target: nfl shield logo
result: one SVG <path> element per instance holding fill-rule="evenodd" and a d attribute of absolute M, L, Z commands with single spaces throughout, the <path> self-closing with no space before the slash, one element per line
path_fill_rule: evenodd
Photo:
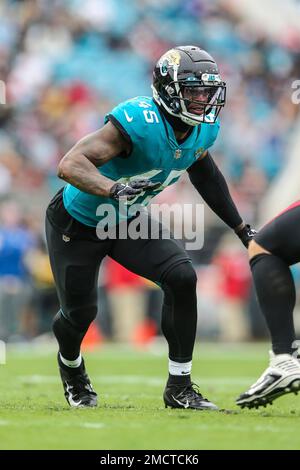
<path fill-rule="evenodd" d="M 204 147 L 201 147 L 197 149 L 194 154 L 196 158 L 199 158 L 204 151 Z"/>
<path fill-rule="evenodd" d="M 182 153 L 181 149 L 176 149 L 175 154 L 174 152 L 174 157 L 175 159 L 179 159 L 181 157 L 181 153 Z"/>

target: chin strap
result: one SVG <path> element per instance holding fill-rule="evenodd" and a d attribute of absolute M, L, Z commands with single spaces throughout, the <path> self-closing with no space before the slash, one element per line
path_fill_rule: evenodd
<path fill-rule="evenodd" d="M 192 126 L 189 125 L 185 123 L 178 117 L 173 116 L 169 114 L 165 108 L 161 105 L 159 105 L 159 108 L 164 116 L 175 131 L 184 132 L 186 132 L 190 130 Z"/>
<path fill-rule="evenodd" d="M 181 132 L 187 132 L 192 127 L 194 127 L 182 121 L 180 117 L 177 117 L 169 113 L 165 107 L 156 89 L 152 84 L 151 86 L 154 100 L 159 107 L 159 109 L 163 115 L 167 120 L 174 130 Z"/>

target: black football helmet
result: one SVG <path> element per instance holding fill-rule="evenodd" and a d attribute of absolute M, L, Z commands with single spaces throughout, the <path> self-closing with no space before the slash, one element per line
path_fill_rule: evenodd
<path fill-rule="evenodd" d="M 158 61 L 154 69 L 152 86 L 154 99 L 158 105 L 162 106 L 167 113 L 178 118 L 186 124 L 190 126 L 195 126 L 201 123 L 215 123 L 221 109 L 225 105 L 226 91 L 226 84 L 220 77 L 217 64 L 214 60 L 206 51 L 194 46 L 180 46 L 166 52 Z"/>

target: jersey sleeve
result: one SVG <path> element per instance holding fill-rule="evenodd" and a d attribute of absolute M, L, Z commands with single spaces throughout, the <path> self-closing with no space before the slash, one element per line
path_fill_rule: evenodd
<path fill-rule="evenodd" d="M 145 119 L 143 117 L 143 107 L 140 106 L 141 101 L 137 99 L 133 99 L 122 103 L 115 107 L 111 112 L 106 115 L 104 119 L 105 123 L 109 120 L 117 127 L 122 134 L 125 139 L 133 146 L 140 146 L 147 132 Z"/>

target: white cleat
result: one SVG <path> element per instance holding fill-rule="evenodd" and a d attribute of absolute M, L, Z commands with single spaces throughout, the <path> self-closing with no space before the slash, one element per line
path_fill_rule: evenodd
<path fill-rule="evenodd" d="M 237 398 L 236 403 L 238 405 L 242 408 L 256 408 L 270 404 L 276 399 L 283 395 L 290 393 L 294 393 L 297 394 L 300 389 L 300 362 L 296 358 L 289 354 L 282 354 L 276 355 L 270 350 L 270 364 L 258 380 L 247 391 L 243 393 Z"/>

